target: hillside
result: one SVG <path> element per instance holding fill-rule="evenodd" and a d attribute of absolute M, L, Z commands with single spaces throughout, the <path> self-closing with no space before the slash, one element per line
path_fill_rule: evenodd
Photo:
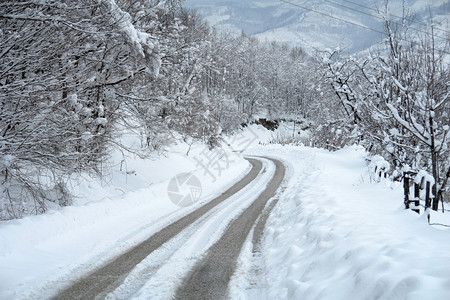
<path fill-rule="evenodd" d="M 383 24 L 374 10 L 378 8 L 382 9 L 384 1 L 367 0 L 357 3 L 352 1 L 342 0 L 329 1 L 321 0 L 305 0 L 287 1 L 299 6 L 277 1 L 261 0 L 257 1 L 247 0 L 242 1 L 236 0 L 227 1 L 221 0 L 206 1 L 198 0 L 189 0 L 184 3 L 186 7 L 196 9 L 210 25 L 215 26 L 222 31 L 238 33 L 242 31 L 248 34 L 256 36 L 263 40 L 273 40 L 301 46 L 310 52 L 316 49 L 334 48 L 338 47 L 351 53 L 366 49 L 381 39 L 382 35 L 378 31 L 383 31 Z M 429 7 L 433 15 L 433 20 L 438 23 L 444 28 L 448 27 L 450 8 L 448 1 L 442 0 L 437 1 L 429 0 L 410 0 L 406 3 L 418 22 L 427 22 L 429 18 Z M 392 14 L 402 15 L 402 0 L 390 1 L 389 7 Z M 420 23 L 414 23 L 417 28 L 424 29 Z M 368 30 L 362 27 L 370 28 L 376 31 Z M 378 17 L 372 17 L 368 15 L 375 15 Z M 332 15 L 334 18 L 325 15 Z M 344 22 L 338 19 L 349 21 Z"/>

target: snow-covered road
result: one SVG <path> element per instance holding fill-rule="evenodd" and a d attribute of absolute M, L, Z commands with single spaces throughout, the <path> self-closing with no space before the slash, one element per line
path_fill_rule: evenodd
<path fill-rule="evenodd" d="M 56 296 L 55 299 L 89 299 L 97 297 L 101 298 L 128 299 L 145 292 L 145 298 L 157 299 L 167 297 L 172 294 L 189 271 L 214 243 L 223 240 L 223 233 L 231 221 L 241 214 L 240 219 L 252 218 L 256 220 L 260 211 L 247 212 L 247 208 L 258 198 L 260 210 L 264 207 L 265 203 L 276 191 L 284 177 L 284 170 L 278 170 L 276 180 L 271 180 L 275 172 L 274 168 L 268 160 L 254 159 L 248 158 L 253 167 L 247 175 L 223 194 L 166 227 L 129 251 L 121 255 L 114 260 Z M 249 222 L 247 232 L 238 231 L 245 236 L 233 235 L 234 241 L 244 240 L 252 226 Z M 200 299 L 199 293 L 205 293 L 205 289 L 194 292 L 189 288 L 192 299 Z M 226 293 L 227 279 L 217 276 L 214 281 L 225 286 Z M 235 261 L 239 253 L 240 247 L 234 243 L 236 249 L 235 257 L 229 258 Z M 228 266 L 228 279 L 233 271 L 234 267 Z M 268 185 L 268 189 L 260 190 L 260 187 Z M 278 169 L 282 168 L 282 164 L 278 162 Z M 168 280 L 168 275 L 173 276 Z M 223 262 L 219 260 L 214 263 Z M 127 275 L 133 269 L 132 273 Z"/>
<path fill-rule="evenodd" d="M 197 263 L 190 272 L 184 283 L 178 289 L 175 299 L 224 299 L 228 293 L 228 284 L 231 277 L 235 270 L 237 259 L 241 251 L 242 247 L 250 232 L 255 226 L 256 222 L 261 216 L 268 201 L 273 198 L 285 178 L 285 168 L 282 162 L 278 160 L 270 159 L 275 165 L 276 169 L 270 181 L 266 185 L 265 189 L 256 191 L 249 199 L 256 199 L 246 209 L 229 224 L 221 237 L 207 252 L 203 259 Z"/>

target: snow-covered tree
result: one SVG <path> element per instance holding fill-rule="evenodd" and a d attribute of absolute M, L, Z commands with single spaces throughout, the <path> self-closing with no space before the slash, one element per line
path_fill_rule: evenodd
<path fill-rule="evenodd" d="M 112 140 L 113 127 L 120 115 L 122 99 L 118 94 L 126 88 L 129 81 L 144 74 L 154 76 L 159 70 L 159 58 L 152 37 L 135 26 L 131 15 L 113 0 L 91 1 L 5 1 L 0 4 L 1 41 L 0 52 L 0 157 L 2 217 L 16 217 L 29 213 L 39 213 L 46 210 L 45 201 L 50 199 L 45 191 L 55 185 L 63 186 L 64 178 L 77 171 L 98 172 L 97 166 L 108 154 L 108 141 Z M 27 211 L 27 200 L 35 203 L 33 211 Z"/>
<path fill-rule="evenodd" d="M 448 44 L 441 51 L 437 48 L 434 35 L 432 30 L 425 34 L 409 35 L 407 26 L 394 28 L 396 24 L 386 21 L 387 41 L 387 55 L 380 55 L 374 58 L 366 73 L 371 85 L 373 97 L 371 103 L 372 117 L 380 123 L 380 132 L 383 136 L 383 141 L 395 155 L 402 159 L 401 163 L 407 164 L 415 169 L 424 169 L 431 173 L 436 183 L 433 188 L 434 199 L 433 204 L 433 209 L 437 209 L 450 174 L 449 148 L 450 140 L 449 136 L 450 84 L 450 69 L 445 60 Z"/>

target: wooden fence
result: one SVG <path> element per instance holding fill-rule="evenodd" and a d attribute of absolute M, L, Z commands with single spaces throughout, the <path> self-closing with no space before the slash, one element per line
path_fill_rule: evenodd
<path fill-rule="evenodd" d="M 424 206 L 425 210 L 431 207 L 432 200 L 434 196 L 431 191 L 432 191 L 432 181 L 425 176 L 418 177 L 418 172 L 405 172 L 403 177 L 404 199 L 405 208 L 410 209 L 420 214 L 420 206 L 421 208 L 420 200 L 424 201 Z M 413 192 L 413 195 L 411 195 L 411 188 Z"/>

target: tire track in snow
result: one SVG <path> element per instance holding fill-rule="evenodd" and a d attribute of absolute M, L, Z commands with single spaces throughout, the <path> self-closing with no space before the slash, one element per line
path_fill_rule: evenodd
<path fill-rule="evenodd" d="M 106 299 L 124 300 L 129 299 L 145 299 L 160 300 L 171 299 L 187 275 L 206 254 L 209 248 L 219 240 L 231 222 L 250 206 L 261 192 L 262 188 L 268 185 L 275 171 L 275 165 L 264 160 L 263 169 L 259 175 L 248 185 L 243 189 L 215 207 L 147 257 L 132 270 L 122 284 L 113 291 L 105 296 Z"/>
<path fill-rule="evenodd" d="M 114 260 L 81 279 L 73 285 L 56 295 L 53 299 L 94 299 L 101 294 L 104 295 L 108 292 L 112 291 L 123 282 L 129 272 L 139 263 L 154 251 L 163 245 L 216 206 L 241 190 L 254 180 L 258 175 L 262 168 L 262 163 L 260 160 L 248 158 L 247 160 L 252 164 L 252 168 L 248 174 L 224 193 L 196 210 L 183 217 L 156 233 L 146 240 L 120 256 Z"/>
<path fill-rule="evenodd" d="M 276 172 L 264 191 L 258 197 L 240 216 L 231 223 L 219 241 L 212 246 L 206 255 L 194 268 L 190 273 L 183 284 L 178 290 L 175 299 L 193 299 L 197 300 L 206 299 L 222 299 L 227 296 L 228 284 L 233 273 L 236 267 L 236 263 L 244 243 L 250 231 L 261 214 L 269 199 L 272 198 L 284 179 L 286 170 L 284 165 L 279 161 L 274 159 L 270 159 L 276 164 Z"/>

